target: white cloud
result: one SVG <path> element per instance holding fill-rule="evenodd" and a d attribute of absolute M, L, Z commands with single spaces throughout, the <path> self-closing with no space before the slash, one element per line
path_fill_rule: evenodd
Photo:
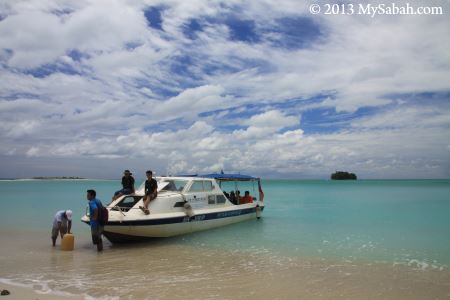
<path fill-rule="evenodd" d="M 257 127 L 268 127 L 275 128 L 275 130 L 281 129 L 285 127 L 294 126 L 299 124 L 300 118 L 293 116 L 287 116 L 279 111 L 275 110 L 271 110 L 258 115 L 253 115 L 249 120 L 244 120 L 243 124 L 252 126 Z"/>
<path fill-rule="evenodd" d="M 39 131 L 40 124 L 38 121 L 34 120 L 27 120 L 23 121 L 15 122 L 7 131 L 6 136 L 9 136 L 15 138 L 23 138 L 23 137 L 31 134 L 36 133 Z"/>
<path fill-rule="evenodd" d="M 31 157 L 35 156 L 39 156 L 41 151 L 40 150 L 38 147 L 33 147 L 35 146 L 31 147 L 26 153 L 26 156 Z"/>
<path fill-rule="evenodd" d="M 230 29 L 219 20 L 231 15 L 255 21 L 257 31 L 275 26 L 279 17 L 312 18 L 304 11 L 306 6 L 294 1 L 276 1 L 210 3 L 202 1 L 134 1 L 81 1 L 16 1 L 1 6 L 6 17 L 0 23 L 0 43 L 3 49 L 0 56 L 0 120 L 1 136 L 0 154 L 19 160 L 21 156 L 94 157 L 104 159 L 146 159 L 154 161 L 160 170 L 173 173 L 227 169 L 250 172 L 322 176 L 338 168 L 351 168 L 368 176 L 412 176 L 422 168 L 432 176 L 449 177 L 448 143 L 449 137 L 449 109 L 444 103 L 450 89 L 450 39 L 443 38 L 450 35 L 449 19 L 444 16 L 398 16 L 394 18 L 355 16 L 336 17 L 316 16 L 312 19 L 324 34 L 309 46 L 293 50 L 273 46 L 270 37 L 261 37 L 261 42 L 253 44 L 229 40 Z M 332 108 L 350 115 L 365 107 L 378 108 L 374 113 L 332 125 L 345 127 L 333 131 L 310 134 L 305 115 L 317 108 Z M 142 9 L 152 6 L 162 7 L 163 31 L 149 28 Z M 26 73 L 39 66 L 70 67 L 76 74 L 58 72 L 38 78 Z M 418 101 L 411 103 L 409 95 L 424 93 L 441 93 L 442 100 L 428 104 Z M 182 32 L 191 19 L 204 21 L 195 41 L 188 38 Z M 329 99 L 294 106 L 285 104 L 294 99 L 306 99 L 325 94 Z M 81 57 L 69 57 L 71 50 L 77 50 Z M 444 10 L 450 9 L 449 3 L 442 3 Z"/>
<path fill-rule="evenodd" d="M 352 126 L 358 128 L 376 128 L 380 129 L 385 128 L 427 128 L 431 127 L 442 128 L 448 128 L 450 125 L 450 112 L 441 108 L 428 106 L 429 105 L 424 105 L 420 106 L 409 106 L 396 108 L 376 115 L 362 118 L 352 122 Z"/>
<path fill-rule="evenodd" d="M 49 2 L 47 7 L 24 7 L 19 4 L 16 13 L 10 15 L 0 23 L 0 43 L 5 47 L 14 51 L 13 57 L 9 60 L 8 64 L 13 67 L 24 68 L 34 68 L 46 63 L 52 63 L 69 50 L 76 49 L 89 52 L 92 56 L 98 51 L 110 51 L 123 48 L 123 43 L 141 41 L 150 35 L 146 29 L 146 21 L 142 11 L 137 7 L 130 6 L 123 2 L 117 1 L 89 1 L 66 16 L 58 16 L 50 11 L 53 5 Z"/>
<path fill-rule="evenodd" d="M 207 85 L 194 88 L 190 88 L 185 90 L 180 94 L 165 101 L 157 103 L 151 110 L 149 113 L 154 117 L 160 120 L 169 120 L 174 119 L 174 116 L 192 121 L 198 120 L 198 113 L 225 108 L 232 107 L 234 101 L 234 97 L 226 95 L 224 89 L 219 85 Z"/>
<path fill-rule="evenodd" d="M 375 178 L 380 176 L 396 178 L 417 176 L 419 171 L 422 175 L 444 177 L 448 175 L 448 147 L 449 133 L 427 128 L 401 128 L 403 129 L 353 131 L 305 136 L 302 130 L 293 130 L 282 133 L 268 134 L 252 139 L 240 139 L 240 132 L 221 133 L 216 131 L 207 123 L 198 122 L 189 128 L 172 132 L 136 133 L 129 136 L 125 136 L 77 141 L 71 143 L 46 145 L 42 143 L 27 150 L 27 156 L 46 156 L 50 154 L 64 157 L 81 156 L 103 158 L 126 158 L 134 157 L 157 169 L 158 173 L 171 174 L 208 172 L 221 170 L 264 175 L 270 170 L 272 175 L 285 176 L 292 174 L 306 174 L 310 177 L 324 177 L 336 170 L 350 170 L 365 178 Z M 423 169 L 426 164 L 429 168 Z"/>

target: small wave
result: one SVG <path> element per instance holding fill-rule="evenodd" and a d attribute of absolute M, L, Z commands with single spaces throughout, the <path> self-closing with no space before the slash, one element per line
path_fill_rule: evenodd
<path fill-rule="evenodd" d="M 406 259 L 402 261 L 395 261 L 392 266 L 403 265 L 407 265 L 405 266 L 411 267 L 416 270 L 420 270 L 424 271 L 429 270 L 434 270 L 443 271 L 448 268 L 448 266 L 443 264 L 440 264 L 436 261 L 430 262 L 426 260 L 414 259 Z"/>
<path fill-rule="evenodd" d="M 425 270 L 430 267 L 428 263 L 424 261 L 420 261 L 416 259 L 412 259 L 408 262 L 408 266 L 414 266 L 421 270 Z"/>
<path fill-rule="evenodd" d="M 116 300 L 120 297 L 112 296 L 106 296 L 94 297 L 86 293 L 82 294 L 76 294 L 63 291 L 55 290 L 51 289 L 48 284 L 49 282 L 38 280 L 33 280 L 29 283 L 25 283 L 17 281 L 12 279 L 6 278 L 0 278 L 0 283 L 18 287 L 23 288 L 30 289 L 38 294 L 43 295 L 50 295 L 62 297 L 82 297 L 86 300 Z"/>
<path fill-rule="evenodd" d="M 87 294 L 83 295 L 85 300 L 115 300 L 119 299 L 119 297 L 107 296 L 97 297 L 93 297 L 89 295 L 85 295 Z"/>
<path fill-rule="evenodd" d="M 16 286 L 19 287 L 30 288 L 34 287 L 30 284 L 25 284 L 16 282 L 10 279 L 4 278 L 0 278 L 0 283 Z"/>
<path fill-rule="evenodd" d="M 42 281 L 34 280 L 30 283 L 24 283 L 18 282 L 14 280 L 5 278 L 0 278 L 0 283 L 2 283 L 18 287 L 30 289 L 41 295 L 52 295 L 66 297 L 80 296 L 78 295 L 61 291 L 53 290 L 49 287 L 47 283 Z"/>

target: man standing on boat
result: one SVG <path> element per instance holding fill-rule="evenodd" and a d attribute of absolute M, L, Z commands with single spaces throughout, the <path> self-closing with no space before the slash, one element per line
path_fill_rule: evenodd
<path fill-rule="evenodd" d="M 101 202 L 96 197 L 96 190 L 87 190 L 87 199 L 89 202 L 90 221 L 92 240 L 94 245 L 97 245 L 97 251 L 102 251 L 103 249 L 102 237 L 101 236 L 103 232 L 103 226 L 99 222 L 99 217 L 100 209 L 102 206 Z"/>
<path fill-rule="evenodd" d="M 125 170 L 122 179 L 121 183 L 123 188 L 120 190 L 115 192 L 114 197 L 113 195 L 112 201 L 113 201 L 123 195 L 133 194 L 135 191 L 134 185 L 135 181 L 134 178 L 129 170 Z"/>
<path fill-rule="evenodd" d="M 152 173 L 153 174 L 151 170 L 147 170 L 149 171 L 146 171 L 147 180 L 145 182 L 145 189 L 144 204 L 143 208 L 141 205 L 140 207 L 143 212 L 148 215 L 150 212 L 148 208 L 148 206 L 150 202 L 151 201 L 157 197 L 157 181 L 152 177 Z"/>
<path fill-rule="evenodd" d="M 56 244 L 56 241 L 59 234 L 61 235 L 61 240 L 66 233 L 70 233 L 72 222 L 72 211 L 70 210 L 61 210 L 56 213 L 54 218 L 52 230 L 52 238 L 53 248 Z"/>

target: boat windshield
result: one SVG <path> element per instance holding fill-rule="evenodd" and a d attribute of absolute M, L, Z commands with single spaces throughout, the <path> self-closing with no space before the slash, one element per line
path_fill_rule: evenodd
<path fill-rule="evenodd" d="M 236 194 L 236 192 L 239 191 L 241 196 L 244 196 L 245 191 L 249 191 L 250 195 L 253 196 L 257 196 L 258 192 L 258 186 L 256 182 L 252 181 L 227 181 L 225 182 L 221 182 L 220 185 L 221 189 L 225 192 L 231 193 L 233 190 Z"/>
<path fill-rule="evenodd" d="M 161 190 L 164 191 L 182 191 L 188 182 L 188 180 L 178 179 L 165 179 L 161 180 L 161 183 L 169 183 Z"/>

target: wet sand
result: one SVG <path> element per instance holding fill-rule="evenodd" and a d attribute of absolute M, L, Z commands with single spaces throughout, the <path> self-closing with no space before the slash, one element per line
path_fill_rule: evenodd
<path fill-rule="evenodd" d="M 24 295 L 20 299 L 99 298 L 108 299 L 301 299 L 450 299 L 450 270 L 422 269 L 415 266 L 408 266 L 356 261 L 335 261 L 301 256 L 291 257 L 273 255 L 264 249 L 256 249 L 253 253 L 243 249 L 227 250 L 210 248 L 206 245 L 186 245 L 181 238 L 157 240 L 151 243 L 118 246 L 107 243 L 103 253 L 96 253 L 87 234 L 76 235 L 76 249 L 71 252 L 62 252 L 57 247 L 52 250 L 48 233 L 36 232 L 32 234 L 25 232 L 8 233 L 0 231 L 1 240 L 9 240 L 0 247 L 0 278 L 7 279 L 6 285 L 0 282 L 1 287 L 10 290 L 11 294 L 3 299 L 19 299 L 14 297 Z M 12 286 L 8 283 L 20 283 L 22 287 Z"/>
<path fill-rule="evenodd" d="M 15 284 L 0 283 L 0 290 L 8 290 L 11 294 L 4 296 L 0 299 L 11 300 L 25 300 L 29 299 L 36 300 L 48 300 L 69 299 L 78 300 L 85 299 L 81 296 L 62 295 L 54 294 L 47 294 L 39 293 L 34 290 L 30 287 L 26 287 Z"/>

